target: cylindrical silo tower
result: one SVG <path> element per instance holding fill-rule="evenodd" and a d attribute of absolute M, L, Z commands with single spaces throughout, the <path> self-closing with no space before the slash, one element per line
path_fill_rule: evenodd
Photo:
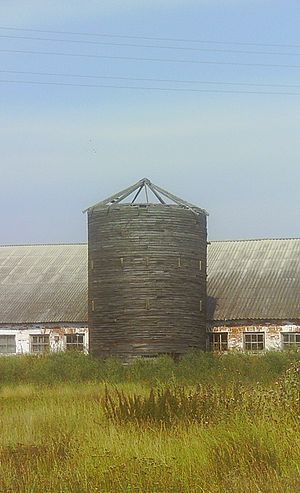
<path fill-rule="evenodd" d="M 161 354 L 169 354 L 175 357 L 193 348 L 205 349 L 206 337 L 206 272 L 207 246 L 206 211 L 190 204 L 151 183 L 148 179 L 143 179 L 131 187 L 87 209 L 88 214 L 89 298 L 88 316 L 90 348 L 92 354 L 100 356 L 117 356 L 127 358 L 138 356 L 155 356 Z M 145 203 L 137 203 L 136 198 L 145 189 Z M 132 203 L 121 202 L 134 193 Z M 159 203 L 150 203 L 149 198 L 151 194 Z"/>

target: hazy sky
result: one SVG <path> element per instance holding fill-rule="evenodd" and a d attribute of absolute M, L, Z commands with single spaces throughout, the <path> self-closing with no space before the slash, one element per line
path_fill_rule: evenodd
<path fill-rule="evenodd" d="M 266 237 L 299 237 L 300 172 L 300 1 L 252 0 L 96 0 L 83 1 L 45 0 L 1 0 L 0 5 L 0 202 L 0 244 L 86 241 L 85 218 L 81 210 L 145 176 L 156 183 L 209 211 L 209 234 L 211 239 Z M 134 90 L 84 86 L 89 84 L 139 87 L 180 88 L 206 90 L 299 93 L 294 95 L 224 93 L 218 92 Z M 177 83 L 173 80 L 259 84 L 268 86 Z M 24 84 L 15 81 L 61 82 L 83 86 Z M 100 78 L 72 78 L 61 75 L 37 75 L 36 73 L 90 75 Z M 115 78 L 170 79 L 170 82 L 136 81 Z M 152 61 L 148 59 L 187 60 L 192 62 Z M 20 30 L 64 31 L 59 34 Z M 100 37 L 66 33 L 99 33 Z M 90 56 L 65 56 L 52 53 L 82 54 Z M 145 58 L 149 60 L 132 60 L 106 57 Z M 109 37 L 102 34 L 138 37 Z M 167 40 L 139 39 L 140 36 Z M 276 87 L 280 84 L 299 87 Z M 208 42 L 187 42 L 188 39 Z M 64 42 L 68 40 L 90 43 Z"/>

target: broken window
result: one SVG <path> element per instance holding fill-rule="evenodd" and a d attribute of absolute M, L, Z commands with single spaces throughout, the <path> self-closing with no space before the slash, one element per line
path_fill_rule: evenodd
<path fill-rule="evenodd" d="M 0 335 L 0 354 L 11 354 L 16 353 L 16 342 L 15 335 Z"/>
<path fill-rule="evenodd" d="M 211 333 L 209 336 L 210 342 L 210 346 L 211 350 L 216 351 L 224 351 L 228 350 L 228 333 L 226 332 L 219 332 L 217 333 Z"/>
<path fill-rule="evenodd" d="M 44 334 L 42 335 L 32 335 L 31 338 L 31 352 L 36 353 L 43 353 L 49 351 L 50 348 L 49 335 Z"/>
<path fill-rule="evenodd" d="M 264 334 L 265 333 L 259 332 L 255 332 L 251 333 L 244 333 L 244 349 L 247 351 L 257 351 L 264 350 L 265 345 Z"/>
<path fill-rule="evenodd" d="M 282 333 L 282 343 L 283 349 L 299 349 L 300 347 L 300 333 Z"/>
<path fill-rule="evenodd" d="M 66 335 L 66 349 L 68 350 L 72 350 L 83 351 L 84 349 L 84 334 L 70 334 Z"/>

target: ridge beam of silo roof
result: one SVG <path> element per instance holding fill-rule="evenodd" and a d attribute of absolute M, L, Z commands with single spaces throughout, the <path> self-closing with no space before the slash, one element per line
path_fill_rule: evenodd
<path fill-rule="evenodd" d="M 157 198 L 161 204 L 165 205 L 165 202 L 156 190 L 152 183 L 150 182 L 149 181 L 148 186 L 149 188 L 152 192 Z"/>
<path fill-rule="evenodd" d="M 160 193 L 167 198 L 180 205 L 195 212 L 195 208 L 196 209 L 203 213 L 207 216 L 209 215 L 207 211 L 196 206 L 182 199 L 171 193 L 156 185 L 152 183 L 152 187 L 158 192 Z"/>
<path fill-rule="evenodd" d="M 131 200 L 131 204 L 134 204 L 141 192 L 143 188 L 143 185 L 141 185 L 135 195 L 132 201 Z"/>
<path fill-rule="evenodd" d="M 97 203 L 92 206 L 87 208 L 82 212 L 84 213 L 97 207 L 103 207 L 116 203 L 118 203 L 126 198 L 131 194 L 136 191 L 139 187 L 143 187 L 146 179 L 142 179 L 133 185 L 111 196 L 104 200 Z"/>

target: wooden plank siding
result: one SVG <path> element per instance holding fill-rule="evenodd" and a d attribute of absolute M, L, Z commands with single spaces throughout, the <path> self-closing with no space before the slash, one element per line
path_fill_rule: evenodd
<path fill-rule="evenodd" d="M 193 348 L 205 349 L 206 339 L 206 286 L 207 240 L 206 215 L 199 210 L 192 211 L 179 205 L 159 204 L 120 204 L 107 207 L 94 208 L 88 211 L 88 269 L 89 299 L 88 316 L 90 336 L 90 350 L 92 354 L 102 356 L 111 355 L 128 358 L 134 356 L 150 356 L 165 353 L 179 355 Z"/>

